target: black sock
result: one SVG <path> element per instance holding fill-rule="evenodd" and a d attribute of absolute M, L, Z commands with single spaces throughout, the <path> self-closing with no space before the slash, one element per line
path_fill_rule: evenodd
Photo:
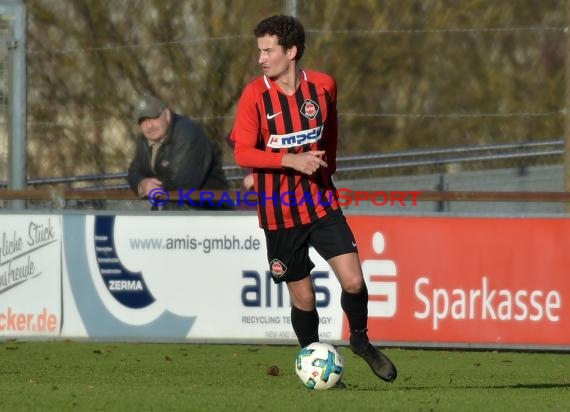
<path fill-rule="evenodd" d="M 343 290 L 341 296 L 341 306 L 347 317 L 351 334 L 350 341 L 351 345 L 365 345 L 369 342 L 367 334 L 368 307 L 368 293 L 366 285 L 365 283 L 362 290 L 356 294 L 347 292 Z"/>
<path fill-rule="evenodd" d="M 319 316 L 316 308 L 311 311 L 304 311 L 292 306 L 291 309 L 291 320 L 293 328 L 301 347 L 304 347 L 311 343 L 319 341 L 318 327 L 319 325 Z"/>

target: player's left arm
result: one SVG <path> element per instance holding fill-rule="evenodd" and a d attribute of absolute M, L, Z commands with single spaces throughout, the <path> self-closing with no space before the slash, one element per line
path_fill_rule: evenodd
<path fill-rule="evenodd" d="M 326 161 L 328 165 L 327 170 L 331 176 L 336 170 L 336 160 L 338 140 L 338 123 L 337 100 L 337 87 L 335 79 L 330 76 L 330 84 L 325 87 L 325 89 L 328 95 L 328 109 L 324 127 L 324 138 L 326 157 Z"/>

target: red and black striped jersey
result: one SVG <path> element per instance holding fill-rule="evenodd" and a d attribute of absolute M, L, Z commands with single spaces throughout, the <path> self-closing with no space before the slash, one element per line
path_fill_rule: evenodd
<path fill-rule="evenodd" d="M 239 101 L 231 138 L 235 144 L 234 153 L 237 164 L 243 167 L 253 168 L 255 187 L 258 197 L 258 212 L 260 227 L 271 230 L 288 228 L 314 222 L 339 207 L 331 177 L 336 168 L 337 129 L 336 84 L 334 78 L 324 73 L 312 71 L 300 71 L 301 83 L 293 95 L 284 94 L 277 84 L 265 76 L 257 78 L 246 86 Z M 320 169 L 311 176 L 281 166 L 282 156 L 287 153 L 299 153 L 314 150 L 325 150 L 328 167 Z"/>

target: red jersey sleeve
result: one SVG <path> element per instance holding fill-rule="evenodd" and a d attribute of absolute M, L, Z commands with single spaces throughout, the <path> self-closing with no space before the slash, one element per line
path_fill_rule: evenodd
<path fill-rule="evenodd" d="M 255 168 L 281 168 L 283 153 L 277 153 L 267 152 L 256 147 L 261 137 L 260 124 L 260 112 L 258 104 L 258 100 L 260 95 L 256 89 L 255 85 L 252 81 L 244 90 L 238 103 L 235 121 L 232 131 L 231 138 L 235 144 L 234 151 L 234 157 L 237 164 L 242 167 Z"/>
<path fill-rule="evenodd" d="M 336 82 L 333 77 L 329 77 L 330 81 L 329 85 L 325 87 L 330 96 L 330 102 L 329 113 L 326 120 L 324 129 L 326 146 L 325 145 L 326 159 L 328 165 L 327 169 L 330 175 L 334 174 L 336 170 L 336 159 L 338 136 L 338 124 L 337 101 L 337 87 Z"/>

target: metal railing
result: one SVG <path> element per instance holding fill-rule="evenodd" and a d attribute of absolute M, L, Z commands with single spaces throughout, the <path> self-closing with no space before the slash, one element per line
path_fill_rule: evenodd
<path fill-rule="evenodd" d="M 562 156 L 564 152 L 564 143 L 562 139 L 553 139 L 543 141 L 456 147 L 448 148 L 412 150 L 403 152 L 383 153 L 378 153 L 363 155 L 340 156 L 337 160 L 337 176 L 349 172 L 437 165 L 458 164 L 478 161 L 482 162 L 502 160 L 511 160 Z M 27 180 L 27 185 L 37 187 L 74 183 L 101 182 L 126 179 L 127 172 L 105 174 L 93 174 L 73 176 L 40 178 L 31 178 Z M 224 168 L 228 181 L 234 185 L 239 185 L 244 171 L 237 165 L 226 165 Z M 119 190 L 128 189 L 128 185 L 124 183 L 101 185 L 77 188 L 77 190 Z M 0 182 L 0 188 L 7 188 L 7 182 Z"/>

